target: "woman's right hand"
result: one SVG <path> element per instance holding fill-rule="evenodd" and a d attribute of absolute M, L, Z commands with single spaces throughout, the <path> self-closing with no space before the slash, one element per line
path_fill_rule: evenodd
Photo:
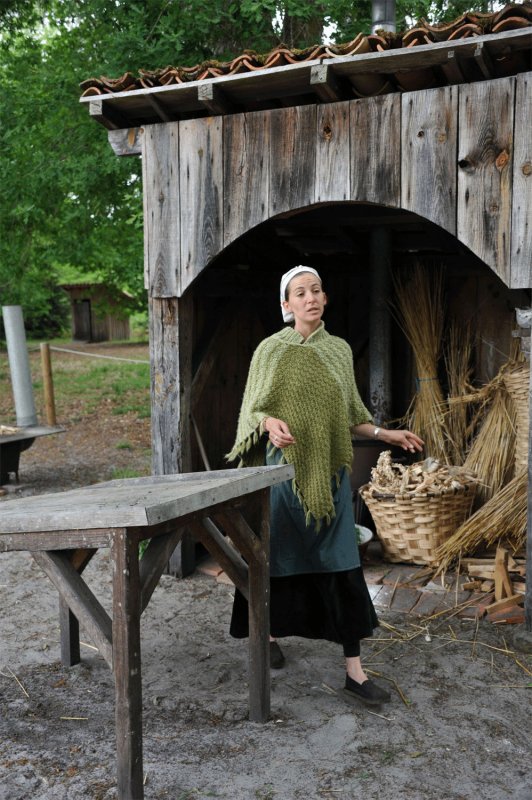
<path fill-rule="evenodd" d="M 269 438 L 272 443 L 275 447 L 282 448 L 295 444 L 295 440 L 290 431 L 287 424 L 282 420 L 272 417 L 266 417 L 263 422 L 263 429 L 268 432 Z"/>

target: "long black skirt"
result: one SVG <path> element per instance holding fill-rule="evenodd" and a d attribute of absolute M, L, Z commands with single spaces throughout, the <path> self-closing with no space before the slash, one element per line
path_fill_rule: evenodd
<path fill-rule="evenodd" d="M 364 578 L 362 568 L 358 567 L 347 571 L 328 573 L 317 573 L 270 578 L 270 634 L 276 638 L 296 636 L 312 639 L 322 639 L 344 645 L 354 645 L 361 639 L 370 637 L 379 623 Z M 248 619 L 248 603 L 239 591 L 235 590 L 230 632 L 235 639 L 249 636 Z"/>

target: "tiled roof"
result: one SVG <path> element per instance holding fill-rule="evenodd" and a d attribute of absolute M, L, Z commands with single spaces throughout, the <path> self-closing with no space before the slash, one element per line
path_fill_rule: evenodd
<path fill-rule="evenodd" d="M 81 83 L 82 97 L 87 97 L 183 84 L 262 70 L 268 70 L 304 62 L 326 61 L 331 59 L 410 48 L 436 43 L 457 41 L 489 34 L 497 34 L 532 27 L 532 0 L 526 0 L 523 4 L 510 3 L 496 13 L 467 12 L 452 22 L 444 25 L 433 25 L 423 22 L 402 34 L 383 31 L 370 35 L 359 34 L 351 42 L 335 45 L 318 45 L 301 50 L 293 50 L 281 45 L 263 56 L 250 49 L 228 62 L 208 61 L 191 67 L 169 66 L 155 70 L 140 69 L 137 76 L 128 71 L 118 78 L 101 77 L 87 79 Z M 505 65 L 503 56 L 494 76 L 509 74 L 519 70 L 519 64 L 515 65 L 515 52 L 506 56 L 513 64 Z M 530 68 L 530 51 L 521 55 L 521 69 Z M 375 93 L 373 89 L 358 88 L 354 83 L 355 92 L 362 96 Z M 399 80 L 398 88 L 408 90 L 411 86 L 403 85 Z"/>

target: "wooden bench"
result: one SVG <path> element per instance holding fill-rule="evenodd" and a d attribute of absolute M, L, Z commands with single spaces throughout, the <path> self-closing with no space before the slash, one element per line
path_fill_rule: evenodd
<path fill-rule="evenodd" d="M 270 714 L 269 637 L 269 486 L 293 478 L 293 467 L 287 465 L 111 481 L 76 490 L 0 502 L 0 552 L 28 550 L 57 588 L 60 598 L 61 660 L 69 666 L 80 661 L 80 624 L 114 672 L 118 797 L 122 800 L 143 800 L 140 618 L 174 549 L 186 528 L 202 543 L 249 600 L 249 716 L 252 721 L 265 722 Z M 81 576 L 94 554 L 102 547 L 110 548 L 113 579 L 113 605 L 110 617 Z M 260 530 L 254 532 L 241 512 L 242 496 L 252 495 L 260 516 Z M 139 541 L 149 539 L 146 550 L 139 561 Z"/>

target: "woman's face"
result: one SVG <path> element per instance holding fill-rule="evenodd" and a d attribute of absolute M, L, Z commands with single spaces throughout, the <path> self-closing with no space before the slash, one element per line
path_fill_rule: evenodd
<path fill-rule="evenodd" d="M 320 281 L 313 273 L 299 273 L 289 282 L 287 290 L 287 299 L 283 303 L 285 310 L 290 311 L 294 314 L 296 328 L 298 324 L 311 325 L 317 322 L 321 319 L 327 300 Z"/>

